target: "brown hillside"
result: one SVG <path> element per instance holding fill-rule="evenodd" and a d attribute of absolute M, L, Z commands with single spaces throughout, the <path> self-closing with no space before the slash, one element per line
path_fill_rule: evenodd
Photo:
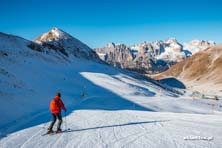
<path fill-rule="evenodd" d="M 192 86 L 195 82 L 195 85 L 209 84 L 217 85 L 220 87 L 219 90 L 222 90 L 222 73 L 221 75 L 222 69 L 222 44 L 214 47 L 209 48 L 190 57 L 185 60 L 180 62 L 173 66 L 168 70 L 162 73 L 152 76 L 153 78 L 158 79 L 162 79 L 168 77 L 175 77 L 180 80 L 186 84 L 187 84 L 192 81 Z"/>

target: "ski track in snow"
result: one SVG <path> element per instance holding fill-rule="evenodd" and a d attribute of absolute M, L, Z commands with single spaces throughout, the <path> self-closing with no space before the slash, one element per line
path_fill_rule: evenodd
<path fill-rule="evenodd" d="M 79 111 L 67 116 L 68 122 L 68 126 L 69 124 L 72 132 L 66 132 L 56 135 L 52 135 L 40 136 L 44 130 L 39 127 L 34 127 L 33 135 L 25 140 L 21 143 L 16 143 L 19 145 L 13 147 L 27 148 L 32 147 L 44 146 L 49 147 L 62 147 L 66 148 L 73 147 L 132 147 L 136 146 L 141 147 L 145 147 L 149 145 L 156 147 L 159 144 L 164 145 L 167 147 L 193 147 L 195 142 L 196 141 L 187 141 L 186 145 L 180 143 L 181 139 L 179 140 L 171 136 L 175 133 L 168 129 L 168 125 L 173 126 L 177 124 L 174 122 L 179 122 L 189 127 L 199 126 L 202 121 L 200 123 L 196 123 L 186 119 L 176 120 L 179 118 L 180 114 L 175 113 L 175 115 L 170 114 L 166 118 L 167 112 L 162 115 L 158 113 L 152 113 L 157 115 L 151 115 L 151 112 L 144 116 L 143 111 L 134 115 L 133 111 L 94 111 L 91 114 L 90 111 Z M 8 138 L 10 139 L 10 135 L 6 140 L 0 141 L 1 146 L 7 147 Z M 206 147 L 218 147 L 220 146 L 208 141 Z M 32 128 L 26 130 L 23 134 L 27 133 L 27 135 L 31 135 L 30 131 Z M 19 136 L 14 136 L 13 140 L 19 141 Z M 129 124 L 133 121 L 137 121 L 139 123 Z M 78 123 L 77 124 L 76 120 L 83 120 Z M 159 123 L 157 119 L 158 117 L 161 118 Z M 141 123 L 144 121 L 148 121 L 148 123 Z M 202 125 L 208 127 L 210 126 L 204 124 Z M 160 141 L 155 141 L 155 139 L 160 139 Z M 143 116 L 139 116 L 140 113 Z M 187 116 L 193 116 L 188 114 Z M 200 147 L 204 147 L 202 144 Z M 146 120 L 144 119 L 149 118 Z M 180 131 L 183 132 L 184 130 Z"/>
<path fill-rule="evenodd" d="M 35 136 L 39 135 L 39 133 L 43 130 L 39 130 L 38 132 L 34 134 L 23 143 L 23 144 L 19 147 L 24 148 L 25 145 L 32 140 Z"/>
<path fill-rule="evenodd" d="M 179 113 L 174 113 L 173 117 L 170 112 L 168 117 L 164 117 L 168 115 L 167 111 L 163 116 L 162 113 L 155 112 L 137 111 L 102 111 L 79 110 L 72 113 L 65 118 L 63 118 L 63 129 L 66 123 L 71 130 L 75 130 L 72 132 L 67 132 L 56 135 L 51 135 L 41 136 L 44 131 L 43 128 L 45 126 L 40 125 L 34 128 L 33 132 L 31 132 L 32 128 L 24 130 L 23 134 L 27 133 L 27 138 L 22 140 L 21 143 L 17 143 L 17 146 L 13 145 L 13 147 L 27 148 L 31 147 L 35 147 L 39 145 L 49 147 L 62 147 L 66 148 L 73 147 L 132 147 L 136 146 L 140 147 L 146 147 L 150 145 L 155 147 L 159 145 L 166 145 L 166 147 L 191 147 L 195 146 L 193 141 L 186 141 L 186 144 L 182 143 L 178 143 L 178 139 L 176 139 L 171 135 L 176 134 L 170 131 L 168 127 L 168 122 L 172 122 L 173 126 L 175 121 L 182 123 L 186 126 L 197 127 L 201 125 L 206 127 L 204 128 L 214 127 L 214 124 L 203 123 L 203 121 L 198 121 L 198 118 L 202 119 L 202 116 L 206 116 L 208 115 L 194 114 L 186 114 L 186 116 L 190 116 L 191 119 L 187 118 L 188 117 L 183 118 L 183 114 Z M 4 148 L 11 147 L 12 145 L 6 143 L 9 143 L 13 140 L 19 141 L 20 136 L 13 135 L 5 138 L 0 141 L 0 145 Z M 206 147 L 219 147 L 219 145 L 212 142 L 203 141 L 207 143 Z M 140 122 L 147 121 L 147 119 L 151 123 L 137 124 L 131 124 L 127 125 L 127 123 L 130 123 L 134 121 Z M 154 139 L 149 137 L 149 135 L 158 132 L 153 135 Z M 162 141 L 156 142 L 155 139 L 162 139 Z M 195 122 L 191 120 L 194 118 L 198 117 Z M 142 146 L 140 146 L 141 141 L 145 139 L 147 140 L 142 142 Z M 212 116 L 216 116 L 218 119 L 217 115 L 209 115 Z M 160 119 L 156 120 L 158 116 Z M 150 118 L 149 115 L 153 115 Z M 202 144 L 200 147 L 204 147 Z M 220 119 L 219 122 L 222 123 Z M 146 114 L 150 114 L 147 116 Z M 29 135 L 33 135 L 30 137 Z M 112 137 L 109 139 L 107 138 Z"/>
<path fill-rule="evenodd" d="M 176 147 L 177 148 L 177 145 L 175 141 L 172 137 L 171 134 L 166 130 L 168 129 L 165 129 L 164 125 L 161 123 L 155 123 L 159 126 L 157 127 L 161 127 L 160 128 L 166 136 L 165 136 L 168 140 L 169 138 L 169 140 L 172 144 L 173 146 L 171 147 Z"/>

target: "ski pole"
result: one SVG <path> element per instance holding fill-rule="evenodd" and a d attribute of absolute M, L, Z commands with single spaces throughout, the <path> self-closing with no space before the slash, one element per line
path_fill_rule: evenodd
<path fill-rule="evenodd" d="M 65 128 L 66 130 L 70 130 L 70 128 L 68 128 L 67 124 L 66 113 L 65 111 L 64 123 L 65 121 Z"/>
<path fill-rule="evenodd" d="M 67 125 L 66 120 L 66 111 L 65 114 L 65 118 L 64 116 L 65 122 L 65 129 L 67 129 L 67 127 L 66 123 Z"/>

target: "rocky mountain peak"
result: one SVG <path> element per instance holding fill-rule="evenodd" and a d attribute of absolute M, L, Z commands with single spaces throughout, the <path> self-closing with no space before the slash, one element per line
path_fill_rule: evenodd
<path fill-rule="evenodd" d="M 54 50 L 57 52 L 59 52 L 68 57 L 68 56 L 72 56 L 90 59 L 95 59 L 99 60 L 99 59 L 96 53 L 89 47 L 88 46 L 64 31 L 58 28 L 54 27 L 51 30 L 41 35 L 37 38 L 34 41 L 40 44 L 49 49 Z"/>
<path fill-rule="evenodd" d="M 179 42 L 175 39 L 177 38 L 169 38 L 164 42 L 170 44 L 174 43 L 177 44 Z"/>
<path fill-rule="evenodd" d="M 201 40 L 193 40 L 189 43 L 192 45 L 197 46 L 204 46 L 215 45 L 215 42 L 211 41 Z"/>
<path fill-rule="evenodd" d="M 60 29 L 56 27 L 53 27 L 51 30 L 41 35 L 34 40 L 41 43 L 42 42 L 48 42 L 55 41 L 61 39 L 67 39 L 72 38 L 72 36 Z"/>
<path fill-rule="evenodd" d="M 141 71 L 147 73 L 158 72 L 166 70 L 169 66 L 181 61 L 192 55 L 199 51 L 203 50 L 214 45 L 215 45 L 215 43 L 207 41 L 201 40 L 194 40 L 189 43 L 185 44 L 182 44 L 177 41 L 177 39 L 173 38 L 168 38 L 167 40 L 163 41 L 162 40 L 151 42 L 147 42 L 145 41 L 141 43 L 129 46 L 122 44 L 109 43 L 106 47 L 102 48 L 99 48 L 95 49 L 95 50 L 100 57 L 101 59 L 110 64 L 115 65 L 117 61 L 119 63 L 120 67 L 130 69 Z"/>
<path fill-rule="evenodd" d="M 197 40 L 193 40 L 187 43 L 183 43 L 183 46 L 184 50 L 188 50 L 193 54 L 197 53 L 198 52 L 202 51 L 208 48 L 216 45 L 216 43 L 212 41 L 203 40 L 199 40 L 195 39 Z"/>
<path fill-rule="evenodd" d="M 111 48 L 115 48 L 116 44 L 115 46 L 115 43 L 111 42 L 113 43 L 108 43 L 106 46 L 106 47 Z"/>

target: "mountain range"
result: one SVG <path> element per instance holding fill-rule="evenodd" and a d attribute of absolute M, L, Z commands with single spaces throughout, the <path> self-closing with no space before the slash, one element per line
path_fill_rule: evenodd
<path fill-rule="evenodd" d="M 150 74 L 162 72 L 166 70 L 171 66 L 185 59 L 198 52 L 210 47 L 215 46 L 215 42 L 211 41 L 201 40 L 194 40 L 188 43 L 184 43 L 182 44 L 178 42 L 175 38 L 170 38 L 164 41 L 144 42 L 139 44 L 128 46 L 124 44 L 107 43 L 106 47 L 100 48 L 96 48 L 94 49 L 101 59 L 109 64 L 123 68 L 137 71 L 141 73 Z"/>

